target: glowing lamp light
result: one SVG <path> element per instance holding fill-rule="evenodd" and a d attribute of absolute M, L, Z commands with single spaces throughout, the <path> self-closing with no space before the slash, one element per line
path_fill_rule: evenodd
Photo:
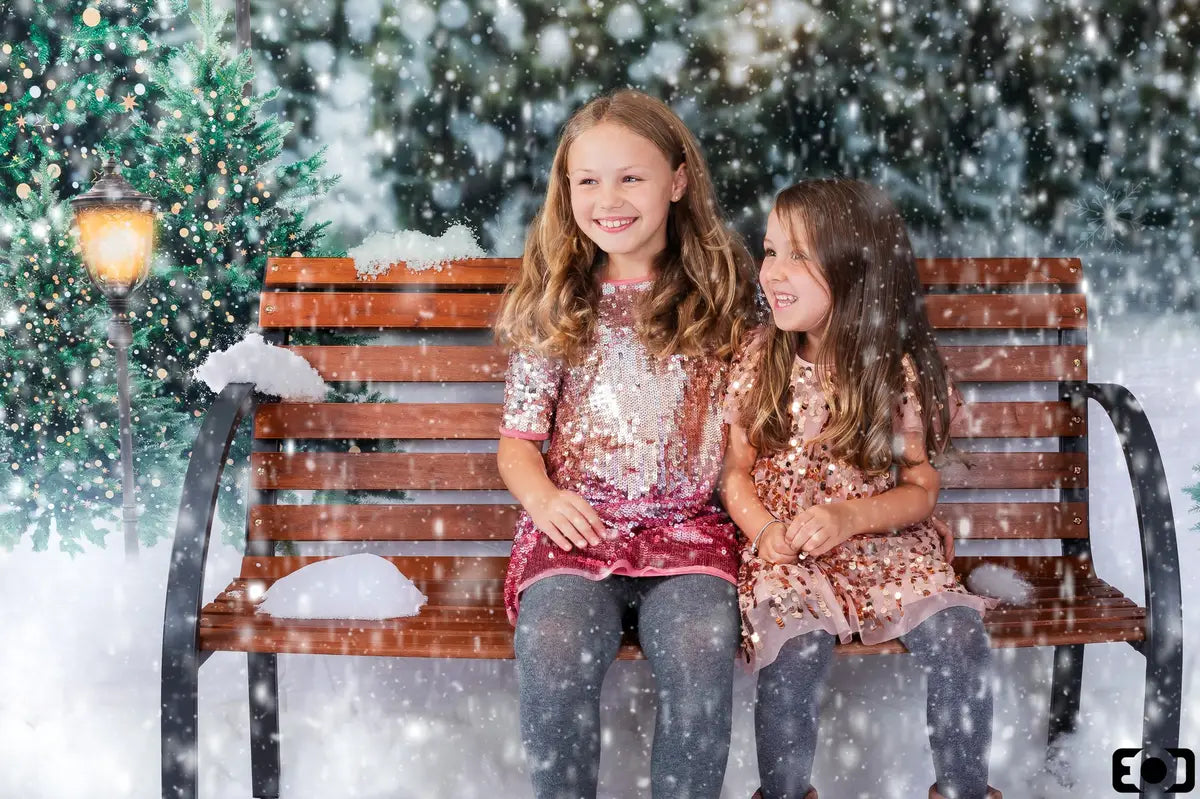
<path fill-rule="evenodd" d="M 104 172 L 88 192 L 71 200 L 84 263 L 90 277 L 99 290 L 111 300 L 127 298 L 145 279 L 149 270 L 154 241 L 155 205 L 152 198 L 137 192 L 118 172 L 115 164 L 109 160 L 104 166 Z"/>

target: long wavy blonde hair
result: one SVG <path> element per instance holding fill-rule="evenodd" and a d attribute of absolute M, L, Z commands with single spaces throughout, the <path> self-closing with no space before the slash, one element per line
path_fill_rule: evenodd
<path fill-rule="evenodd" d="M 675 170 L 685 163 L 689 182 L 680 200 L 672 204 L 667 219 L 667 247 L 656 257 L 654 285 L 641 297 L 636 322 L 638 334 L 654 357 L 707 354 L 727 359 L 757 320 L 752 258 L 741 240 L 724 222 L 705 160 L 693 135 L 665 103 L 635 90 L 623 90 L 594 99 L 574 113 L 566 125 L 551 166 L 546 199 L 528 233 L 519 276 L 507 291 L 495 329 L 498 342 L 509 348 L 526 348 L 575 363 L 595 334 L 600 289 L 594 274 L 605 254 L 580 230 L 573 217 L 567 168 L 568 151 L 581 134 L 603 123 L 616 123 L 654 143 Z"/>
<path fill-rule="evenodd" d="M 805 180 L 779 193 L 774 208 L 790 240 L 798 241 L 797 230 L 804 229 L 830 290 L 832 304 L 816 358 L 818 372 L 829 403 L 830 418 L 815 443 L 827 445 L 832 455 L 873 475 L 888 470 L 896 459 L 893 449 L 893 411 L 905 385 L 903 358 L 908 355 L 915 369 L 928 457 L 932 462 L 948 449 L 950 416 L 948 379 L 924 306 L 924 299 L 907 230 L 897 209 L 883 191 L 869 184 L 847 179 Z M 791 437 L 791 369 L 804 341 L 804 334 L 767 326 L 759 353 L 758 378 L 748 392 L 742 420 L 752 444 L 761 451 L 784 450 Z"/>

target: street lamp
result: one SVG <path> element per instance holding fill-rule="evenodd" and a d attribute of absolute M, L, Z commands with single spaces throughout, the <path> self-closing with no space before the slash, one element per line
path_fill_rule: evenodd
<path fill-rule="evenodd" d="M 154 240 L 155 204 L 152 198 L 137 192 L 118 172 L 116 165 L 110 160 L 105 163 L 102 175 L 87 192 L 71 200 L 84 263 L 92 282 L 106 298 L 113 313 L 108 330 L 109 343 L 117 349 L 121 460 L 122 464 L 123 518 L 126 556 L 131 557 L 137 554 L 137 511 L 133 462 L 127 349 L 134 339 L 128 316 L 129 296 L 147 277 Z"/>

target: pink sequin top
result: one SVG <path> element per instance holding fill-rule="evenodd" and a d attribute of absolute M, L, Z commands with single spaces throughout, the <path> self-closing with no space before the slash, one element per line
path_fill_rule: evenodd
<path fill-rule="evenodd" d="M 724 433 L 721 414 L 726 366 L 716 358 L 677 355 L 659 360 L 650 355 L 634 329 L 634 312 L 639 296 L 653 284 L 649 280 L 605 282 L 602 286 L 595 340 L 576 366 L 520 350 L 510 355 L 501 435 L 532 440 L 550 440 L 545 459 L 548 476 L 557 487 L 579 493 L 596 511 L 607 527 L 602 544 L 564 552 L 534 527 L 527 512 L 519 515 L 505 586 L 505 602 L 509 620 L 515 624 L 519 593 L 538 579 L 557 574 L 574 574 L 597 580 L 611 575 L 656 576 L 689 573 L 711 574 L 736 584 L 739 546 L 733 524 L 712 498 L 723 455 Z"/>
<path fill-rule="evenodd" d="M 945 557 L 943 538 L 949 532 L 939 520 L 929 519 L 894 532 L 856 535 L 822 556 L 785 564 L 772 564 L 744 549 L 739 582 L 739 604 L 742 618 L 743 654 L 755 670 L 772 662 L 788 639 L 820 629 L 846 642 L 857 636 L 868 645 L 899 637 L 942 609 L 957 605 L 971 607 L 982 613 L 997 602 L 968 592 Z M 870 497 L 890 490 L 896 484 L 891 473 L 869 476 L 856 466 L 831 456 L 826 446 L 813 443 L 830 419 L 828 403 L 813 364 L 797 357 L 791 375 L 791 443 L 784 451 L 759 453 L 751 472 L 758 498 L 771 514 L 786 522 L 813 505 Z M 758 377 L 763 337 L 760 330 L 750 337 L 732 365 L 724 411 L 727 423 L 739 423 L 748 391 Z M 923 444 L 925 436 L 916 372 L 909 357 L 904 359 L 905 385 L 895 403 L 892 429 L 897 437 L 914 437 Z M 951 386 L 952 419 L 961 407 L 961 399 Z"/>

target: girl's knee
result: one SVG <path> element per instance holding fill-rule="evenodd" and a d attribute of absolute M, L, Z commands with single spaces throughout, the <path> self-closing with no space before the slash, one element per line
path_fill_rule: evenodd
<path fill-rule="evenodd" d="M 806 686 L 805 690 L 816 691 L 823 684 L 832 663 L 835 637 L 819 629 L 792 638 L 785 642 L 774 660 L 759 672 L 758 683 L 760 695 L 770 692 L 782 692 L 790 696 L 797 692 L 797 686 Z"/>
<path fill-rule="evenodd" d="M 792 664 L 809 663 L 821 663 L 831 658 L 834 646 L 834 636 L 822 630 L 816 630 L 795 636 L 787 640 L 780 649 L 775 662 L 785 667 Z"/>
<path fill-rule="evenodd" d="M 931 616 L 907 634 L 901 638 L 911 652 L 923 661 L 936 662 L 951 660 L 960 667 L 983 666 L 990 662 L 990 642 L 980 614 L 976 609 L 965 606 L 952 606 Z"/>
<path fill-rule="evenodd" d="M 603 668 L 614 658 L 622 635 L 620 619 L 601 606 L 586 609 L 555 601 L 554 592 L 534 592 L 539 586 L 535 584 L 522 599 L 513 641 L 515 653 L 519 666 L 546 672 L 576 671 Z"/>
<path fill-rule="evenodd" d="M 723 668 L 732 662 L 740 641 L 740 623 L 735 613 L 731 618 L 726 618 L 726 614 L 716 614 L 712 616 L 700 616 L 649 629 L 641 628 L 639 634 L 640 641 L 647 658 L 665 668 L 674 662 L 690 671 L 707 669 L 711 667 Z"/>
<path fill-rule="evenodd" d="M 653 659 L 656 655 L 692 657 L 732 657 L 740 641 L 741 627 L 734 585 L 723 579 L 706 575 L 682 575 L 669 579 L 654 587 L 644 600 L 639 617 L 639 636 L 648 657 Z"/>
<path fill-rule="evenodd" d="M 941 612 L 949 615 L 949 626 L 950 632 L 946 635 L 946 639 L 957 643 L 956 652 L 959 656 L 972 661 L 986 661 L 990 659 L 990 642 L 980 612 L 972 608 L 964 606 L 956 606 Z"/>

